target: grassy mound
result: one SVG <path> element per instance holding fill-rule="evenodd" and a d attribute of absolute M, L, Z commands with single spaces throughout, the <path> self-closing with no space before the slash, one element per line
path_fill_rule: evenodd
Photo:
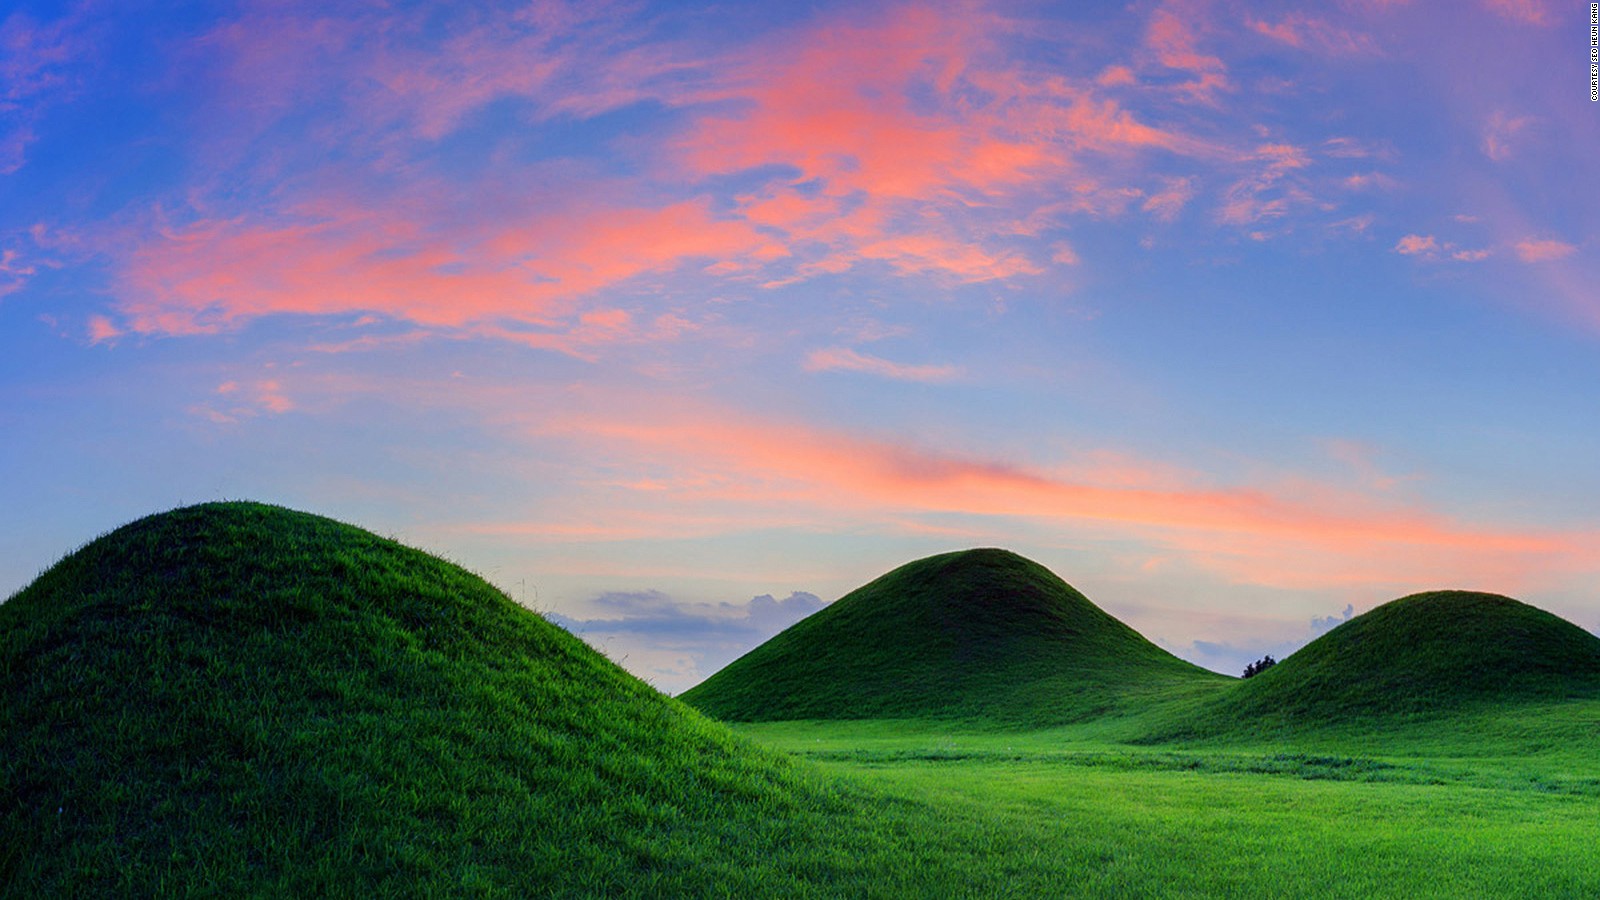
<path fill-rule="evenodd" d="M 186 508 L 136 521 L 69 555 L 0 608 L 0 896 L 145 896 L 171 894 L 321 896 L 527 894 L 787 894 L 852 862 L 797 855 L 795 827 L 825 829 L 849 808 L 822 780 L 650 689 L 586 646 L 457 566 L 329 519 L 256 504 L 228 503 Z"/>
<path fill-rule="evenodd" d="M 782 632 L 680 697 L 714 717 L 732 721 L 770 721 L 804 719 L 959 718 L 1006 724 L 1046 725 L 1082 719 L 1197 685 L 1223 685 L 1228 680 L 1169 655 L 1102 610 L 1042 566 L 1005 550 L 979 549 L 933 556 L 895 569 Z"/>
<path fill-rule="evenodd" d="M 1562 618 L 1501 595 L 1466 591 L 1438 591 L 1412 595 L 1384 604 L 1337 627 L 1258 676 L 1242 682 L 1201 709 L 1189 729 L 1197 733 L 1269 730 L 1278 727 L 1310 728 L 1369 727 L 1427 718 L 1493 705 L 1509 709 L 1520 704 L 1600 697 L 1600 639 Z"/>

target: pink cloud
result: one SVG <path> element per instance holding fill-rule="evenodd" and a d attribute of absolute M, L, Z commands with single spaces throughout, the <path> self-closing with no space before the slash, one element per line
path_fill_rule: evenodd
<path fill-rule="evenodd" d="M 1483 152 L 1492 160 L 1500 162 L 1510 159 L 1512 154 L 1512 140 L 1535 120 L 1530 116 L 1513 116 L 1501 111 L 1496 111 L 1490 115 L 1485 127 L 1483 137 Z"/>
<path fill-rule="evenodd" d="M 337 216 L 278 225 L 255 225 L 234 221 L 204 221 L 168 231 L 134 249 L 124 271 L 120 310 L 133 331 L 190 334 L 232 328 L 251 318 L 283 313 L 321 315 L 374 311 L 428 325 L 459 326 L 488 315 L 513 314 L 522 319 L 549 313 L 548 288 L 541 288 L 503 261 L 497 265 L 473 261 L 442 242 L 424 237 L 417 225 L 354 208 Z"/>
<path fill-rule="evenodd" d="M 1105 87 L 1130 86 L 1137 83 L 1137 78 L 1130 67 L 1123 65 L 1114 65 L 1106 67 L 1096 78 L 1096 83 Z"/>
<path fill-rule="evenodd" d="M 1542 239 L 1528 238 L 1517 243 L 1514 248 L 1518 258 L 1525 262 L 1533 263 L 1551 261 L 1564 258 L 1575 252 L 1577 248 L 1573 245 L 1556 239 Z"/>
<path fill-rule="evenodd" d="M 75 16 L 68 16 L 49 22 L 41 22 L 21 11 L 13 13 L 0 22 L 0 103 L 7 104 L 17 103 L 66 86 L 68 79 L 64 69 L 88 52 L 88 45 L 75 31 L 79 24 Z"/>
<path fill-rule="evenodd" d="M 744 105 L 730 115 L 703 117 L 681 142 L 681 153 L 690 169 L 714 174 L 783 162 L 798 167 L 802 178 L 823 178 L 829 193 L 840 195 L 861 189 L 880 197 L 919 198 L 960 181 L 982 189 L 1022 177 L 1021 168 L 1040 162 L 1035 151 L 971 129 L 945 111 L 919 109 L 908 94 L 915 87 L 947 92 L 985 40 L 974 21 L 924 8 L 904 7 L 864 26 L 832 21 L 769 46 L 736 63 L 726 79 Z"/>
<path fill-rule="evenodd" d="M 1231 89 L 1226 66 L 1218 56 L 1199 51 L 1199 36 L 1206 26 L 1206 12 L 1193 3 L 1177 3 L 1170 0 L 1151 15 L 1145 31 L 1145 45 L 1163 67 L 1192 73 L 1194 79 L 1184 84 L 1181 89 L 1192 99 L 1212 104 L 1216 92 Z"/>
<path fill-rule="evenodd" d="M 1164 188 L 1148 197 L 1141 207 L 1144 211 L 1151 212 L 1156 219 L 1166 222 L 1172 222 L 1177 218 L 1183 208 L 1193 197 L 1195 192 L 1192 178 L 1166 178 Z"/>
<path fill-rule="evenodd" d="M 1265 144 L 1257 147 L 1247 160 L 1256 166 L 1252 173 L 1234 183 L 1225 191 L 1222 205 L 1218 212 L 1218 221 L 1228 224 L 1245 225 L 1285 216 L 1292 206 L 1311 203 L 1312 198 L 1307 189 L 1292 172 L 1310 166 L 1310 159 L 1303 147 L 1287 144 Z"/>
<path fill-rule="evenodd" d="M 97 344 L 113 340 L 123 333 L 107 317 L 100 315 L 94 315 L 89 318 L 88 327 L 88 335 L 91 343 Z"/>
<path fill-rule="evenodd" d="M 283 385 L 277 379 L 259 379 L 244 385 L 233 379 L 217 384 L 213 392 L 218 399 L 214 402 L 197 404 L 189 408 L 189 412 L 219 425 L 228 425 L 259 416 L 264 413 L 278 415 L 297 409 L 297 404 L 286 395 Z"/>
<path fill-rule="evenodd" d="M 1250 17 L 1246 17 L 1246 25 L 1258 33 L 1298 49 L 1312 49 L 1332 55 L 1345 56 L 1375 53 L 1377 48 L 1370 36 L 1338 27 L 1324 19 L 1292 12 L 1276 23 Z"/>
<path fill-rule="evenodd" d="M 487 235 L 433 236 L 405 210 L 331 209 L 277 226 L 236 221 L 201 221 L 136 245 L 127 258 L 118 310 L 132 331 L 189 334 L 232 328 L 257 317 L 280 314 L 321 315 L 379 314 L 433 328 L 474 330 L 558 349 L 597 344 L 632 333 L 621 310 L 581 311 L 577 303 L 594 292 L 646 273 L 671 271 L 690 260 L 783 256 L 784 248 L 741 221 L 717 219 L 703 202 L 687 202 L 654 209 L 555 209 L 511 227 L 485 223 Z M 507 322 L 547 329 L 546 334 L 489 326 Z"/>
<path fill-rule="evenodd" d="M 1529 24 L 1543 26 L 1552 24 L 1553 15 L 1549 3 L 1544 0 L 1484 0 L 1484 6 L 1506 18 Z"/>
<path fill-rule="evenodd" d="M 1051 261 L 1058 264 L 1073 266 L 1080 264 L 1081 260 L 1074 248 L 1064 240 L 1052 245 Z"/>
<path fill-rule="evenodd" d="M 1398 186 L 1398 182 L 1393 178 L 1381 172 L 1370 172 L 1366 173 L 1357 173 L 1346 177 L 1342 182 L 1343 187 L 1353 190 L 1365 190 L 1369 189 L 1384 190 L 1391 190 Z"/>
<path fill-rule="evenodd" d="M 0 250 L 0 298 L 19 290 L 36 272 L 36 266 L 22 262 L 19 252 L 13 249 Z"/>
<path fill-rule="evenodd" d="M 1127 196 L 1084 171 L 1086 153 L 1120 158 L 1148 148 L 1188 154 L 1214 152 L 1188 137 L 1143 122 L 1115 101 L 1057 75 L 1025 72 L 999 45 L 1005 24 L 980 10 L 957 15 L 944 10 L 902 5 L 861 23 L 833 20 L 785 36 L 736 61 L 723 79 L 736 105 L 697 118 L 678 139 L 678 161 L 693 174 L 717 175 L 777 164 L 793 166 L 809 192 L 774 186 L 743 198 L 743 212 L 754 221 L 786 230 L 792 244 L 807 242 L 828 247 L 826 257 L 799 263 L 794 276 L 771 282 L 785 285 L 814 272 L 838 272 L 861 260 L 888 259 L 903 273 L 943 273 L 964 281 L 1034 273 L 1039 266 L 997 245 L 978 217 L 985 208 L 1013 211 L 1012 233 L 1035 234 L 1043 197 L 1071 185 L 1074 212 L 1106 212 L 1127 204 Z"/>
<path fill-rule="evenodd" d="M 75 87 L 72 68 L 91 53 L 91 46 L 82 33 L 84 10 L 80 9 L 52 21 L 40 21 L 19 10 L 0 20 L 0 175 L 13 175 L 27 163 L 27 148 L 37 140 L 36 121 L 44 108 L 70 95 Z"/>
<path fill-rule="evenodd" d="M 345 114 L 327 135 L 392 149 L 384 129 L 406 116 L 424 138 L 445 136 L 474 110 L 504 95 L 581 116 L 648 96 L 673 104 L 717 98 L 718 104 L 689 109 L 658 174 L 676 184 L 764 166 L 793 165 L 800 178 L 769 183 L 713 214 L 709 197 L 640 203 L 622 199 L 634 186 L 619 183 L 591 198 L 543 197 L 532 212 L 481 184 L 486 201 L 468 213 L 459 186 L 413 182 L 402 196 L 347 200 L 320 187 L 245 218 L 212 209 L 202 188 L 189 192 L 198 218 L 136 242 L 122 256 L 120 311 L 126 328 L 143 332 L 198 333 L 233 327 L 260 316 L 376 313 L 435 329 L 466 329 L 571 352 L 606 335 L 665 333 L 671 329 L 606 329 L 573 320 L 587 298 L 631 279 L 698 263 L 704 274 L 778 286 L 876 261 L 899 273 L 970 283 L 1039 274 L 1046 262 L 1008 244 L 1008 236 L 1035 234 L 1061 214 L 1117 214 L 1141 195 L 1085 172 L 1084 156 L 1118 159 L 1148 149 L 1187 154 L 1214 152 L 1194 140 L 1144 122 L 1085 83 L 1027 72 L 1000 45 L 1010 25 L 985 11 L 898 6 L 860 23 L 828 19 L 721 57 L 696 61 L 680 46 L 659 42 L 647 53 L 614 22 L 584 6 L 558 15 L 544 11 L 494 29 L 474 24 L 421 47 L 404 27 L 365 36 L 358 23 L 306 17 L 228 23 L 198 41 L 234 94 L 251 98 L 264 123 L 311 86 L 340 83 Z M 571 78 L 586 54 L 603 56 L 605 73 Z M 1179 192 L 1150 200 L 1160 216 L 1181 204 Z M 1041 185 L 1066 192 L 1069 199 L 1045 209 Z M 322 173 L 311 185 L 331 184 L 347 173 Z M 617 88 L 602 98 L 589 89 L 603 81 Z"/>
<path fill-rule="evenodd" d="M 0 175 L 12 175 L 23 167 L 27 158 L 27 147 L 36 140 L 36 135 L 30 127 L 24 126 L 12 130 L 8 133 L 0 134 Z"/>
<path fill-rule="evenodd" d="M 1458 261 L 1469 262 L 1476 262 L 1487 258 L 1492 255 L 1491 250 L 1479 248 L 1481 249 L 1463 250 L 1457 250 L 1451 253 L 1451 258 Z"/>
<path fill-rule="evenodd" d="M 836 371 L 851 371 L 877 375 L 896 380 L 923 382 L 944 382 L 956 377 L 960 371 L 957 367 L 946 365 L 910 365 L 897 363 L 848 348 L 836 347 L 816 350 L 808 355 L 804 364 L 805 370 L 813 372 Z"/>
<path fill-rule="evenodd" d="M 959 242 L 929 234 L 913 234 L 902 236 L 890 236 L 859 247 L 856 252 L 864 259 L 886 261 L 902 274 L 930 272 L 950 276 L 961 282 L 978 282 L 1004 279 L 1023 274 L 1038 274 L 1044 269 L 1019 253 L 989 251 L 976 244 Z"/>
<path fill-rule="evenodd" d="M 1405 255 L 1423 255 L 1436 253 L 1440 248 L 1435 237 L 1431 235 L 1408 234 L 1402 237 L 1393 248 L 1395 252 Z"/>
<path fill-rule="evenodd" d="M 705 67 L 692 50 L 662 40 L 639 45 L 639 23 L 626 24 L 611 3 L 556 4 L 531 5 L 523 14 L 449 33 L 438 45 L 391 42 L 371 61 L 370 77 L 382 90 L 369 98 L 412 120 L 420 136 L 434 140 L 456 129 L 469 113 L 505 96 L 530 101 L 540 119 L 564 113 L 585 117 L 650 99 L 676 103 L 712 97 L 696 87 Z"/>

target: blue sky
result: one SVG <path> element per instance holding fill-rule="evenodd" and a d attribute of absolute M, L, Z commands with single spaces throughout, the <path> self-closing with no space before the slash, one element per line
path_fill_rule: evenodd
<path fill-rule="evenodd" d="M 1600 628 L 1600 476 L 1598 215 L 1600 106 L 1589 101 L 1587 7 L 1534 1 L 1163 2 L 1074 5 L 1035 3 L 238 3 L 161 5 L 21 2 L 0 18 L 0 526 L 0 592 L 10 593 L 75 545 L 138 515 L 211 498 L 255 498 L 332 515 L 446 555 L 581 631 L 664 690 L 680 691 L 804 611 L 827 601 L 911 558 L 965 546 L 1005 546 L 1038 560 L 1164 647 L 1225 672 L 1309 641 L 1318 621 L 1426 588 L 1497 590 Z"/>

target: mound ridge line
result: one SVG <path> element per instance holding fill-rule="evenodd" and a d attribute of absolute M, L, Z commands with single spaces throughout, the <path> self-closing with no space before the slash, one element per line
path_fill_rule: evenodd
<path fill-rule="evenodd" d="M 1168 654 L 1107 613 L 1041 565 L 1006 550 L 986 548 L 942 554 L 908 563 L 865 585 L 787 629 L 679 697 L 714 717 L 735 721 L 804 719 L 941 718 L 1009 724 L 1047 725 L 1082 720 L 1137 704 L 1141 698 L 1189 686 L 1218 684 L 1228 680 Z"/>

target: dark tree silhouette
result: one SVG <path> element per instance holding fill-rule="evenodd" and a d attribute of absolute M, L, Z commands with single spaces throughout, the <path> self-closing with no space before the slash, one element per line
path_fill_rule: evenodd
<path fill-rule="evenodd" d="M 1243 677 L 1247 679 L 1259 674 L 1269 668 L 1275 665 L 1277 661 L 1269 654 L 1262 659 L 1256 662 L 1248 664 L 1244 670 Z"/>

